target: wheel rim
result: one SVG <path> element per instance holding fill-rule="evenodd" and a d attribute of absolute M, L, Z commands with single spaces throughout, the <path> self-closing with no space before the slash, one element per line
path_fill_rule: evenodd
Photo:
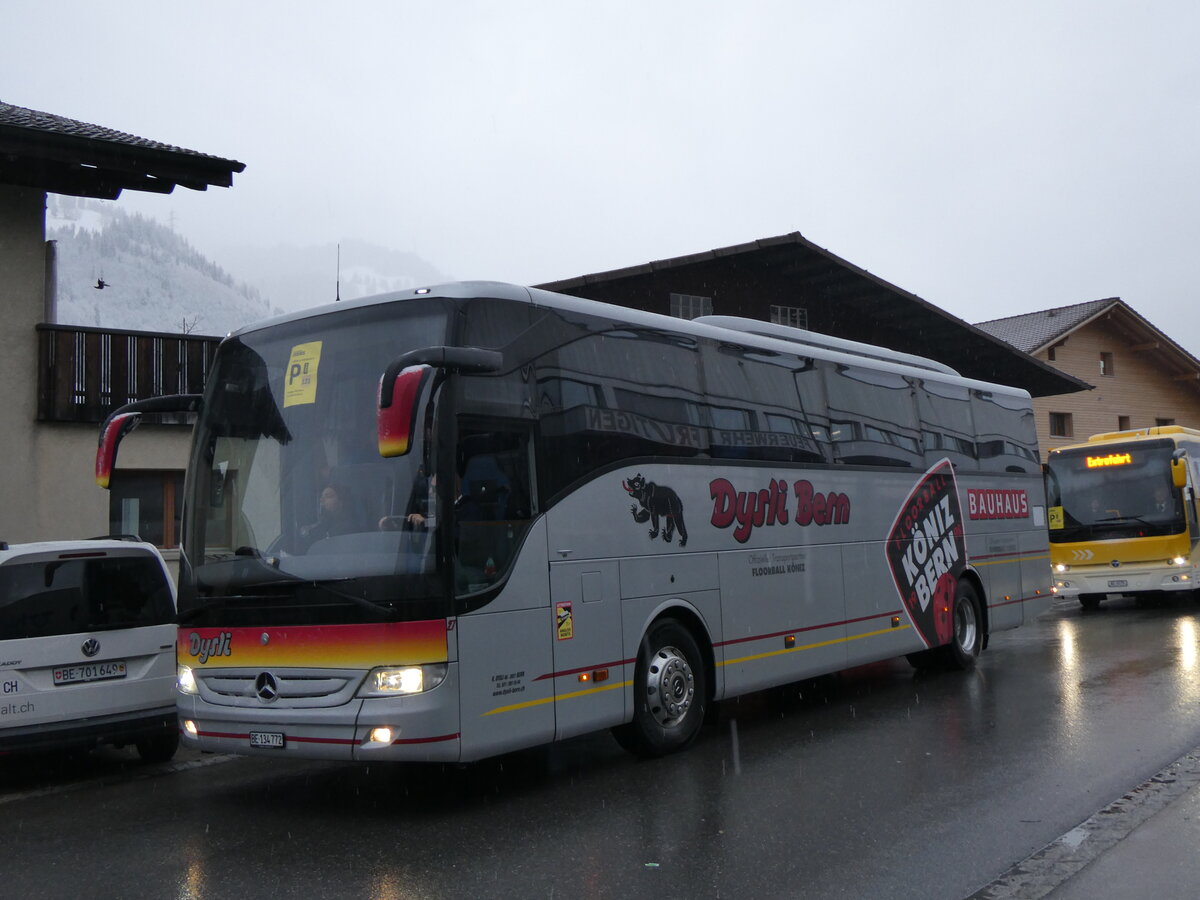
<path fill-rule="evenodd" d="M 677 648 L 668 646 L 659 649 L 649 664 L 647 682 L 647 699 L 650 712 L 660 726 L 669 727 L 676 725 L 685 717 L 692 704 L 695 692 L 694 674 L 688 661 Z"/>
<path fill-rule="evenodd" d="M 970 653 L 974 651 L 978 630 L 975 605 L 968 597 L 959 597 L 955 605 L 955 628 L 957 641 L 963 652 Z"/>

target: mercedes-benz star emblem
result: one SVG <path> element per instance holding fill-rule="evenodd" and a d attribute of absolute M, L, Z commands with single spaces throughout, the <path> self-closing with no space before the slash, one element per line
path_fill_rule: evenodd
<path fill-rule="evenodd" d="M 81 650 L 84 655 L 89 658 L 96 656 L 100 650 L 100 644 L 98 640 L 94 638 L 90 638 L 81 645 Z"/>
<path fill-rule="evenodd" d="M 257 677 L 255 681 L 255 691 L 259 698 L 266 702 L 274 701 L 278 696 L 278 687 L 274 676 L 268 672 L 262 672 Z"/>

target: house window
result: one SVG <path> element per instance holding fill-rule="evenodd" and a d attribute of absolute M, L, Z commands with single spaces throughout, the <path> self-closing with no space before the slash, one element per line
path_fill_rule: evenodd
<path fill-rule="evenodd" d="M 1126 415 L 1118 416 L 1118 430 L 1123 431 L 1130 430 L 1131 426 L 1130 421 L 1130 417 Z"/>
<path fill-rule="evenodd" d="M 1048 361 L 1056 361 L 1056 348 L 1057 347 L 1053 346 L 1048 349 Z"/>
<path fill-rule="evenodd" d="M 770 323 L 804 329 L 807 329 L 807 312 L 805 308 L 775 305 L 770 305 Z"/>
<path fill-rule="evenodd" d="M 109 533 L 137 535 L 143 540 L 163 548 L 178 547 L 179 539 L 184 473 L 180 471 L 142 470 L 118 470 L 113 473 L 110 488 Z"/>
<path fill-rule="evenodd" d="M 1176 420 L 1173 418 L 1155 418 L 1155 425 L 1160 427 L 1167 426 L 1172 426 L 1176 424 Z"/>
<path fill-rule="evenodd" d="M 1111 376 L 1115 375 L 1113 356 L 1112 352 L 1100 352 L 1100 375 L 1105 376 Z"/>
<path fill-rule="evenodd" d="M 1050 434 L 1053 437 L 1069 437 L 1073 436 L 1072 413 L 1052 412 L 1049 414 Z"/>
<path fill-rule="evenodd" d="M 713 310 L 711 297 L 670 293 L 670 316 L 686 319 L 692 319 L 706 315 L 711 315 Z"/>

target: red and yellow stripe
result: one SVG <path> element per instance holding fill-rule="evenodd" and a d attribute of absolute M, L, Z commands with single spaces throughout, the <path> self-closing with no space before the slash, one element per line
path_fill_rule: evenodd
<path fill-rule="evenodd" d="M 369 668 L 382 665 L 408 665 L 448 661 L 446 620 L 437 619 L 414 622 L 317 626 L 294 626 L 255 628 L 179 628 L 177 642 L 177 659 L 183 664 L 208 668 L 280 667 L 320 668 Z"/>

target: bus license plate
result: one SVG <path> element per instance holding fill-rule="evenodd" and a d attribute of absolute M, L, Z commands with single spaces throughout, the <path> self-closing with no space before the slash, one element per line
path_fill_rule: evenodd
<path fill-rule="evenodd" d="M 54 684 L 59 685 L 112 679 L 125 678 L 127 674 L 126 660 L 111 660 L 103 662 L 54 667 L 52 675 Z"/>
<path fill-rule="evenodd" d="M 256 732 L 249 732 L 249 746 L 256 748 L 277 748 L 282 749 L 285 745 L 285 735 L 282 733 Z"/>
<path fill-rule="evenodd" d="M 1128 586 L 1128 581 L 1125 579 L 1112 579 L 1108 581 L 1108 587 L 1113 588 L 1123 588 Z"/>

